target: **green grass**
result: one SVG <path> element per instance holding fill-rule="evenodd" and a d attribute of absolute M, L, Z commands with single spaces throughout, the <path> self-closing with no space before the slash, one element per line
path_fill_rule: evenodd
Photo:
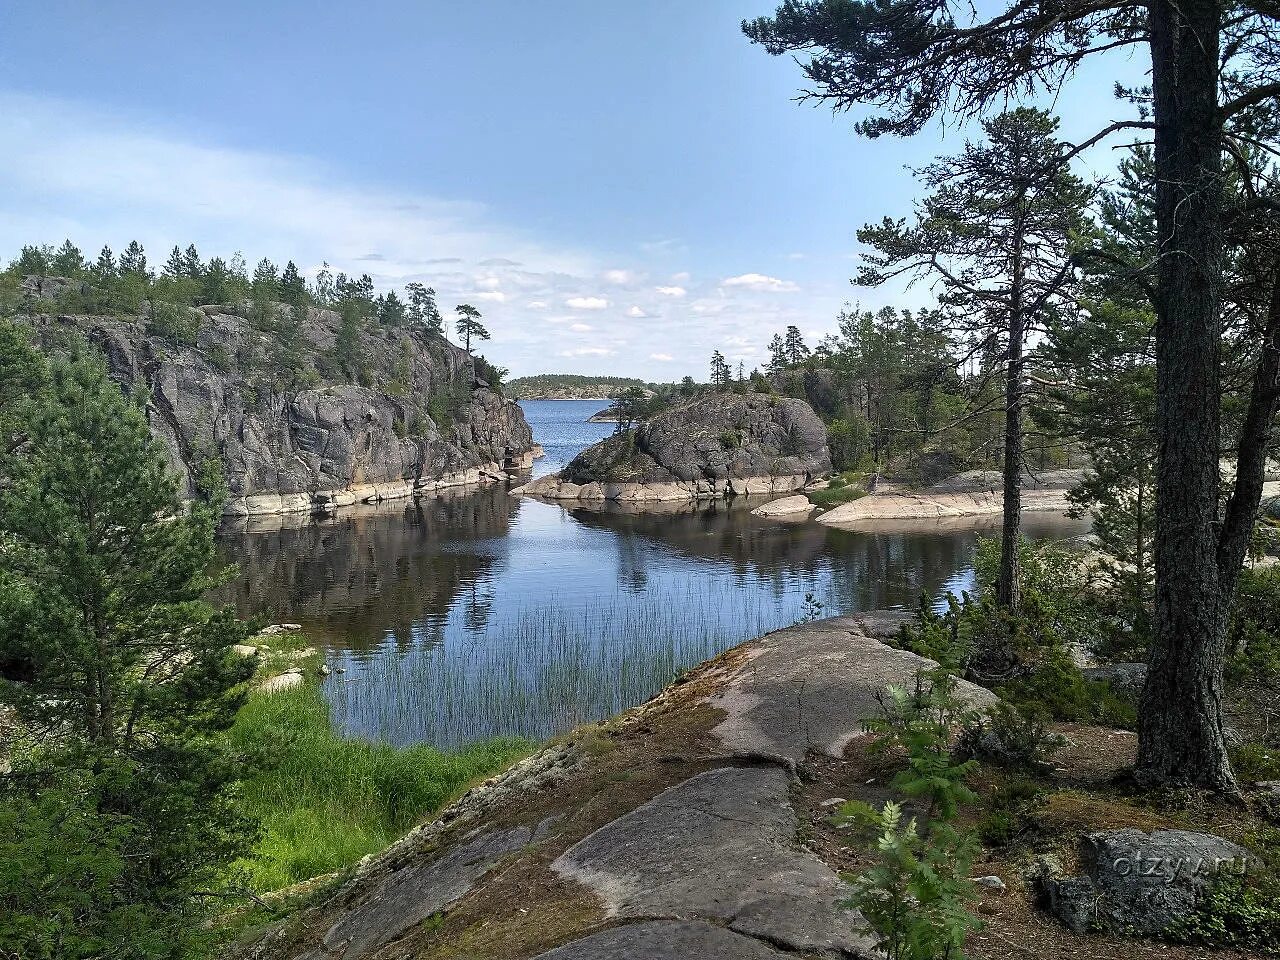
<path fill-rule="evenodd" d="M 838 486 L 833 482 L 828 488 L 808 491 L 807 495 L 811 503 L 821 507 L 827 508 L 856 500 L 865 495 L 865 491 L 859 486 L 851 484 L 842 484 Z"/>
<path fill-rule="evenodd" d="M 473 783 L 502 769 L 532 749 L 530 741 L 498 738 L 446 753 L 426 746 L 398 748 L 342 737 L 332 730 L 328 705 L 314 684 L 268 695 L 253 695 L 228 734 L 241 748 L 260 759 L 261 768 L 242 788 L 247 810 L 262 822 L 264 832 L 255 857 L 246 865 L 252 887 L 261 891 L 273 890 L 356 863 L 362 856 L 382 850 Z"/>

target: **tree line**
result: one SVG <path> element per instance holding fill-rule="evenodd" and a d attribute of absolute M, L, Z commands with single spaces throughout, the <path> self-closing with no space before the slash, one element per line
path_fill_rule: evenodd
<path fill-rule="evenodd" d="M 93 314 L 136 314 L 149 303 L 153 329 L 176 339 L 190 341 L 197 318 L 181 309 L 211 304 L 246 310 L 257 327 L 282 337 L 282 351 L 296 345 L 308 308 L 334 309 L 341 317 L 329 375 L 342 375 L 367 383 L 370 377 L 362 361 L 359 339 L 365 329 L 416 330 L 440 339 L 446 335 L 446 320 L 438 305 L 435 288 L 416 281 L 378 293 L 368 273 L 356 277 L 332 270 L 326 261 L 309 281 L 292 259 L 282 267 L 263 257 L 251 270 L 239 252 L 226 259 L 215 255 L 204 261 L 195 245 L 174 245 L 160 270 L 151 267 L 144 246 L 131 240 L 118 256 L 105 244 L 92 262 L 69 238 L 56 248 L 46 245 L 25 245 L 6 271 L 12 277 L 62 277 L 85 282 L 82 288 L 59 291 L 58 297 L 63 310 Z M 478 308 L 464 302 L 454 307 L 454 332 L 470 356 L 473 342 L 491 339 Z M 486 365 L 490 377 L 498 371 Z"/>

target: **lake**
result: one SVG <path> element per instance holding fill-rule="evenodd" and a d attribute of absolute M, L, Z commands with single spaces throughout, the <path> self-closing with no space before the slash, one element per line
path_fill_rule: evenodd
<path fill-rule="evenodd" d="M 573 508 L 509 496 L 502 487 L 450 490 L 442 497 L 350 509 L 320 520 L 277 518 L 232 526 L 220 538 L 225 555 L 239 564 L 239 576 L 226 591 L 242 614 L 301 624 L 335 670 L 322 684 L 337 727 L 353 735 L 400 744 L 423 742 L 448 747 L 495 735 L 550 736 L 645 701 L 683 670 L 744 640 L 795 622 L 812 611 L 824 616 L 915 603 L 923 593 L 932 598 L 970 587 L 977 531 L 858 533 L 757 519 L 741 501 L 642 513 Z M 536 464 L 535 476 L 560 469 L 577 451 L 612 432 L 613 425 L 584 423 L 605 401 L 526 401 L 521 405 L 547 456 Z M 1023 522 L 1031 537 L 1071 537 L 1087 532 L 1088 522 L 1030 513 Z"/>

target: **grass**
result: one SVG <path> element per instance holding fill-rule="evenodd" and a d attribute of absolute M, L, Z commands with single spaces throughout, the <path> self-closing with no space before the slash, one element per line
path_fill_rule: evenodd
<path fill-rule="evenodd" d="M 817 506 L 827 508 L 854 501 L 866 495 L 865 491 L 859 486 L 849 484 L 840 486 L 833 486 L 823 489 L 808 491 L 807 495 L 811 503 Z"/>
<path fill-rule="evenodd" d="M 255 857 L 246 866 L 251 886 L 260 891 L 272 890 L 340 869 L 388 846 L 476 781 L 497 772 L 532 749 L 531 742 L 512 738 L 486 740 L 449 753 L 426 746 L 396 748 L 341 736 L 332 729 L 329 707 L 316 684 L 308 683 L 283 692 L 252 695 L 229 733 L 233 742 L 258 760 L 258 770 L 242 789 L 247 811 L 262 823 L 263 834 Z"/>

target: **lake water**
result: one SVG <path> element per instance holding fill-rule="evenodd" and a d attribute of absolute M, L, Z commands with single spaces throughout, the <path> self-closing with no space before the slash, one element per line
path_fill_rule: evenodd
<path fill-rule="evenodd" d="M 644 701 L 682 670 L 744 640 L 801 619 L 809 593 L 822 605 L 822 616 L 906 604 L 970 586 L 977 530 L 850 533 L 810 523 L 788 524 L 754 518 L 747 502 L 643 513 L 580 509 L 511 497 L 501 487 L 454 491 L 437 498 L 352 509 L 316 522 L 300 518 L 248 523 L 225 531 L 221 545 L 241 571 L 227 592 L 243 614 L 301 623 L 336 671 L 322 684 L 337 726 L 351 734 L 398 743 L 425 742 L 447 747 L 494 735 L 550 736 Z M 534 473 L 557 471 L 579 450 L 611 432 L 612 425 L 583 422 L 605 404 L 597 401 L 527 401 L 521 405 L 546 454 Z M 1033 513 L 1024 519 L 1029 536 L 1066 537 L 1084 533 L 1088 524 Z"/>

